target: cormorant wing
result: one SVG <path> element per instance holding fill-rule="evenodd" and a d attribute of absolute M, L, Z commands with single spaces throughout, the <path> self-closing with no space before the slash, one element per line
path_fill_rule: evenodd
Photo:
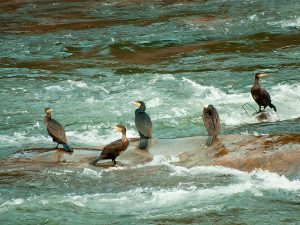
<path fill-rule="evenodd" d="M 120 151 L 121 148 L 122 150 L 123 142 L 122 144 L 122 139 L 118 139 L 120 140 L 117 140 L 109 144 L 104 147 L 102 153 L 101 151 L 101 156 L 104 156 L 108 154 Z"/>
<path fill-rule="evenodd" d="M 215 122 L 212 117 L 212 116 L 207 113 L 203 113 L 203 118 L 204 124 L 206 128 L 209 135 L 212 135 L 215 128 Z"/>
<path fill-rule="evenodd" d="M 65 131 L 63 127 L 60 123 L 53 119 L 51 119 L 47 124 L 47 129 L 49 133 L 52 136 L 58 141 L 63 143 L 67 143 L 67 139 L 65 133 Z"/>
<path fill-rule="evenodd" d="M 217 129 L 218 129 L 219 123 L 219 117 L 217 112 L 215 108 L 213 108 L 212 111 L 212 116 L 211 114 L 212 119 L 211 117 L 213 124 L 214 128 Z"/>
<path fill-rule="evenodd" d="M 151 138 L 152 136 L 152 123 L 150 118 L 148 114 L 144 112 L 142 113 L 137 113 L 135 117 L 135 124 L 139 132 L 143 134 L 146 137 Z"/>
<path fill-rule="evenodd" d="M 261 91 L 263 98 L 263 99 L 267 101 L 267 103 L 270 103 L 271 102 L 271 98 L 269 94 L 266 90 L 262 89 Z"/>

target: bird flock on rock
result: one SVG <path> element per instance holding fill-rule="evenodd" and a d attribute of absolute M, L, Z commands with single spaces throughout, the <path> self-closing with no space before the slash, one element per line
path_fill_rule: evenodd
<path fill-rule="evenodd" d="M 142 101 L 136 101 L 132 104 L 138 108 L 135 111 L 135 124 L 140 138 L 138 148 L 141 149 L 146 149 L 148 146 L 148 142 L 152 137 L 152 122 L 150 116 L 146 112 L 146 104 Z M 101 152 L 100 156 L 91 162 L 89 163 L 92 165 L 96 165 L 99 160 L 106 159 L 111 159 L 114 164 L 116 164 L 116 159 L 120 154 L 126 150 L 129 145 L 129 141 L 126 135 L 126 129 L 124 125 L 119 124 L 115 126 L 115 130 L 122 133 L 122 138 L 111 143 L 105 146 Z M 215 141 L 221 129 L 220 120 L 218 113 L 215 107 L 211 104 L 203 107 L 202 117 L 204 125 L 207 131 L 208 135 L 206 142 L 206 146 L 211 146 Z M 68 143 L 64 128 L 58 121 L 54 120 L 51 116 L 53 109 L 49 108 L 45 108 L 45 115 L 44 120 L 47 130 L 53 141 L 57 143 L 56 149 L 61 144 L 66 152 L 73 152 L 73 150 Z M 255 73 L 255 81 L 251 89 L 251 95 L 259 107 L 258 111 L 254 114 L 258 114 L 265 111 L 266 107 L 272 108 L 275 112 L 277 111 L 276 107 L 272 104 L 270 95 L 266 90 L 260 87 L 259 80 L 261 78 L 267 76 L 267 74 L 261 73 Z"/>

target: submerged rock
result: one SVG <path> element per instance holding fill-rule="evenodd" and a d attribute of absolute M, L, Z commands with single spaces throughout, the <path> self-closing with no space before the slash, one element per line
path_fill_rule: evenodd
<path fill-rule="evenodd" d="M 271 119 L 271 114 L 267 112 L 261 112 L 256 115 L 256 119 L 259 121 L 270 121 Z"/>

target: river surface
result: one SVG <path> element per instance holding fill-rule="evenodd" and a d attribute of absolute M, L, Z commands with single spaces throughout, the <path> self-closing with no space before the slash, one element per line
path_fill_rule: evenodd
<path fill-rule="evenodd" d="M 64 125 L 71 146 L 103 146 L 120 137 L 111 127 L 122 122 L 127 128 L 129 137 L 136 137 L 133 101 L 143 100 L 154 125 L 153 136 L 157 138 L 176 138 L 207 135 L 201 117 L 202 105 L 213 104 L 217 109 L 221 118 L 222 134 L 300 134 L 300 2 L 296 0 L 213 0 L 185 1 L 181 0 L 61 1 L 0 1 L 0 159 L 4 161 L 12 156 L 17 150 L 41 147 L 50 148 L 56 146 L 48 135 L 43 122 L 44 107 L 54 108 L 53 117 Z M 34 168 L 18 165 L 8 167 L 0 166 L 0 224 L 300 224 L 300 173 L 289 176 L 261 170 L 246 172 L 223 167 L 200 166 L 188 168 L 174 165 L 178 158 L 175 153 L 168 157 L 159 154 L 149 163 L 132 166 L 119 166 L 107 168 L 77 167 L 64 164 L 48 165 L 42 164 Z M 243 110 L 243 104 L 248 103 L 258 109 L 250 94 L 255 72 L 266 72 L 269 76 L 261 79 L 261 85 L 268 90 L 278 111 L 267 110 L 271 115 L 271 122 L 260 123 L 251 115 L 255 110 L 247 104 Z"/>

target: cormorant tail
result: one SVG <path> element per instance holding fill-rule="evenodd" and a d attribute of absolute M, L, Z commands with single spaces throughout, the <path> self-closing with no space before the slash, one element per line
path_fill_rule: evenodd
<path fill-rule="evenodd" d="M 64 149 L 65 150 L 69 152 L 73 152 L 73 149 L 67 144 L 62 144 Z"/>
<path fill-rule="evenodd" d="M 277 110 L 275 106 L 275 104 L 274 106 L 271 102 L 269 105 L 271 109 L 272 107 L 276 113 L 277 111 Z"/>
<path fill-rule="evenodd" d="M 148 144 L 148 139 L 141 138 L 139 144 L 139 148 L 142 149 L 146 149 Z"/>
<path fill-rule="evenodd" d="M 206 141 L 206 146 L 211 146 L 215 138 L 214 136 L 209 136 Z"/>
<path fill-rule="evenodd" d="M 91 165 L 95 166 L 100 159 L 100 157 L 97 158 L 89 163 Z"/>

